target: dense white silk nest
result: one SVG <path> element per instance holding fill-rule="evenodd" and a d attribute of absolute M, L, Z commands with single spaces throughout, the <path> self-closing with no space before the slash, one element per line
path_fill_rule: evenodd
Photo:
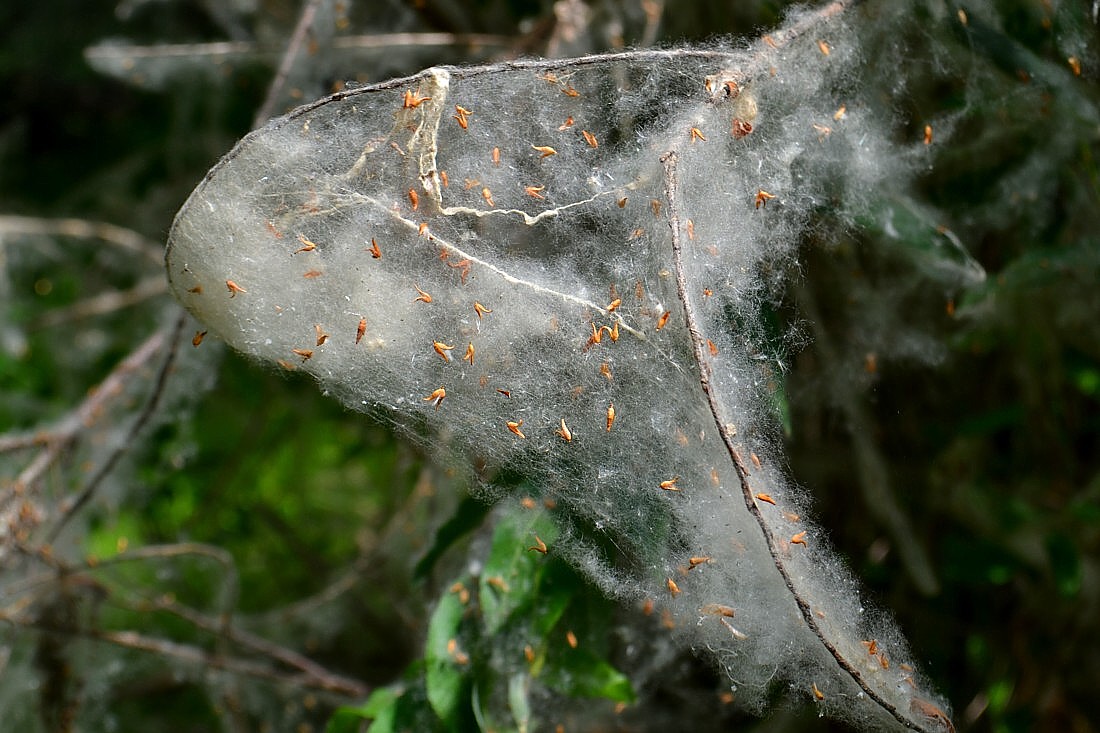
<path fill-rule="evenodd" d="M 506 493 L 497 476 L 522 474 L 553 502 L 565 532 L 553 551 L 565 554 L 609 594 L 670 611 L 680 641 L 709 652 L 727 670 L 742 702 L 758 705 L 778 679 L 827 712 L 867 726 L 947 730 L 946 705 L 927 690 L 901 637 L 887 617 L 866 611 L 856 583 L 811 520 L 801 493 L 784 473 L 772 396 L 778 362 L 761 349 L 760 309 L 821 207 L 835 208 L 846 221 L 865 214 L 866 200 L 903 182 L 909 166 L 855 72 L 864 63 L 854 19 L 820 13 L 794 17 L 786 28 L 748 48 L 641 52 L 559 61 L 531 61 L 476 68 L 434 68 L 409 78 L 347 91 L 296 110 L 246 137 L 197 188 L 173 224 L 167 262 L 174 295 L 216 336 L 256 359 L 308 372 L 345 404 L 395 424 L 492 499 Z M 572 538 L 573 522 L 604 532 L 622 554 L 611 558 Z"/>

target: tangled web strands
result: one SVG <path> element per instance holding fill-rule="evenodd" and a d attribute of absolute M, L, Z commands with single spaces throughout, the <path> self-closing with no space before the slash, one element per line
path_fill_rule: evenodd
<path fill-rule="evenodd" d="M 608 593 L 668 610 L 683 641 L 710 650 L 737 684 L 739 700 L 759 705 L 777 676 L 826 711 L 868 726 L 948 731 L 951 723 L 913 668 L 904 642 L 888 620 L 864 614 L 857 585 L 823 540 L 779 466 L 769 388 L 773 367 L 752 345 L 767 287 L 763 273 L 791 256 L 816 204 L 884 182 L 885 132 L 843 96 L 859 54 L 846 19 L 817 15 L 814 34 L 798 34 L 804 20 L 747 50 L 639 52 L 561 61 L 534 61 L 467 69 L 433 68 L 413 77 L 341 93 L 304 107 L 247 136 L 198 186 L 172 227 L 167 264 L 174 294 L 211 332 L 256 359 L 308 372 L 348 405 L 379 415 L 433 448 L 439 460 L 499 499 L 498 471 L 528 476 L 555 505 L 563 526 L 595 526 L 623 553 L 612 559 L 566 531 L 557 547 Z M 842 163 L 848 179 L 832 177 Z"/>

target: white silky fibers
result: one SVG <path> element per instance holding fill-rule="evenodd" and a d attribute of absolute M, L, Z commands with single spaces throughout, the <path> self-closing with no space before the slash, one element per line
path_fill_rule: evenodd
<path fill-rule="evenodd" d="M 630 562 L 600 557 L 586 544 L 556 546 L 613 596 L 668 610 L 684 642 L 713 652 L 749 706 L 761 703 L 777 677 L 825 711 L 870 728 L 951 729 L 944 704 L 927 689 L 890 620 L 864 612 L 856 582 L 831 551 L 781 470 L 769 392 L 770 368 L 753 347 L 770 273 L 792 257 L 818 206 L 857 211 L 868 190 L 903 176 L 885 121 L 877 120 L 852 80 L 861 58 L 853 21 L 827 9 L 793 18 L 785 29 L 740 50 L 676 50 L 470 68 L 432 68 L 414 77 L 344 92 L 294 111 L 248 136 L 215 167 L 181 210 L 172 229 L 167 262 L 173 293 L 211 332 L 253 358 L 308 372 L 346 404 L 384 419 L 433 449 L 439 460 L 497 498 L 496 471 L 528 477 L 565 517 L 605 531 Z M 674 259 L 672 224 L 682 256 Z"/>

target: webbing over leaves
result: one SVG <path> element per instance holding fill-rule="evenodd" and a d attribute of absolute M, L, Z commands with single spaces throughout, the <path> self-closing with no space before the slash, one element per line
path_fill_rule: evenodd
<path fill-rule="evenodd" d="M 172 231 L 167 267 L 175 294 L 213 333 L 257 359 L 308 372 L 348 405 L 383 418 L 432 448 L 440 461 L 497 499 L 500 472 L 523 475 L 557 506 L 564 531 L 557 547 L 607 592 L 626 601 L 649 600 L 668 612 L 685 641 L 713 652 L 749 704 L 760 703 L 777 675 L 828 712 L 867 724 L 947 731 L 951 725 L 916 677 L 903 639 L 887 620 L 864 613 L 857 585 L 828 547 L 781 468 L 770 398 L 779 364 L 758 350 L 759 314 L 774 269 L 791 257 L 814 209 L 826 200 L 858 210 L 860 192 L 892 175 L 884 127 L 860 105 L 851 70 L 859 62 L 858 45 L 834 4 L 747 50 L 638 52 L 571 60 L 519 62 L 471 69 L 435 68 L 409 78 L 345 92 L 302 108 L 246 137 L 207 177 L 180 212 Z M 599 530 L 619 554 L 603 553 L 568 528 L 575 521 Z"/>

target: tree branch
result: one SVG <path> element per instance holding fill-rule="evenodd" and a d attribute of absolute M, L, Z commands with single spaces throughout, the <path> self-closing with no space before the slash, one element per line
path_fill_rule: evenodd
<path fill-rule="evenodd" d="M 359 681 L 324 671 L 320 676 L 308 671 L 295 674 L 283 672 L 269 665 L 246 659 L 211 653 L 197 646 L 144 635 L 133 631 L 105 631 L 65 627 L 45 626 L 26 618 L 2 616 L 0 620 L 22 628 L 67 635 L 71 637 L 94 639 L 125 648 L 149 652 L 161 656 L 198 664 L 210 669 L 217 669 L 244 676 L 269 680 L 308 689 L 318 689 L 362 699 L 369 693 L 369 688 Z"/>
<path fill-rule="evenodd" d="M 668 151 L 661 158 L 665 173 L 665 192 L 668 222 L 671 229 L 672 254 L 678 297 L 682 305 L 691 342 L 694 360 L 699 371 L 699 382 L 716 427 L 738 476 L 746 509 L 758 525 L 774 565 L 798 608 L 803 621 L 840 667 L 868 697 L 905 727 L 915 730 L 923 730 L 871 687 L 860 672 L 824 634 L 808 602 L 797 590 L 790 573 L 782 559 L 776 540 L 760 510 L 748 481 L 748 470 L 734 441 L 734 437 L 722 418 L 718 399 L 712 388 L 710 364 L 705 355 L 706 340 L 701 332 L 693 304 L 688 295 L 685 271 L 683 263 L 678 194 L 677 155 L 675 151 Z"/>
<path fill-rule="evenodd" d="M 0 510 L 5 509 L 12 500 L 34 489 L 47 470 L 55 464 L 65 450 L 79 434 L 95 424 L 98 416 L 104 412 L 110 402 L 124 393 L 124 386 L 133 373 L 142 367 L 163 347 L 167 332 L 163 329 L 155 332 L 118 364 L 102 382 L 91 390 L 79 407 L 65 418 L 54 428 L 40 433 L 35 442 L 42 444 L 43 448 L 31 463 L 18 475 L 11 488 L 0 495 Z M 14 440 L 13 443 L 25 443 L 25 440 Z"/>
<path fill-rule="evenodd" d="M 30 322 L 30 328 L 47 328 L 70 324 L 75 321 L 120 310 L 140 303 L 167 292 L 167 284 L 162 273 L 141 280 L 133 287 L 123 290 L 112 290 L 75 302 L 68 306 L 50 310 Z"/>
<path fill-rule="evenodd" d="M 133 422 L 127 434 L 127 439 L 118 444 L 90 477 L 68 507 L 64 510 L 51 530 L 47 534 L 47 544 L 54 542 L 66 524 L 91 498 L 98 487 L 114 468 L 118 461 L 133 445 L 137 437 L 152 417 L 160 403 L 172 367 L 175 361 L 179 341 L 188 317 L 181 311 L 168 337 L 168 349 L 155 378 L 153 386 L 141 410 Z"/>
<path fill-rule="evenodd" d="M 0 237 L 11 234 L 34 236 L 59 236 L 83 239 L 99 239 L 138 254 L 156 264 L 159 270 L 163 265 L 163 247 L 133 230 L 108 223 L 74 218 L 46 218 L 11 215 L 0 215 Z"/>
<path fill-rule="evenodd" d="M 272 116 L 278 99 L 294 64 L 297 59 L 306 36 L 311 31 L 318 8 L 324 0 L 307 0 L 283 55 L 280 65 L 264 99 L 253 120 L 253 127 L 259 127 Z"/>

